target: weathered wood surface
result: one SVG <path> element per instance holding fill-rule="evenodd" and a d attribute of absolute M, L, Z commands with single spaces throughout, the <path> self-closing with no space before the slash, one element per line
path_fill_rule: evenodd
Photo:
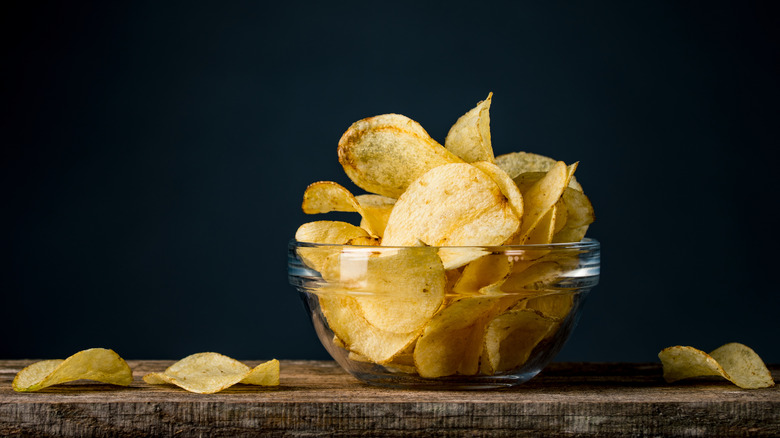
<path fill-rule="evenodd" d="M 780 436 L 780 387 L 745 391 L 725 381 L 703 380 L 667 384 L 662 380 L 660 364 L 593 364 L 565 363 L 553 364 L 533 380 L 516 388 L 484 391 L 447 391 L 383 389 L 364 385 L 342 371 L 333 361 L 282 361 L 281 386 L 272 389 L 239 385 L 213 395 L 190 394 L 174 386 L 150 386 L 140 379 L 145 373 L 164 370 L 172 361 L 128 361 L 137 380 L 128 388 L 78 382 L 35 393 L 15 393 L 10 386 L 15 373 L 33 361 L 25 360 L 0 360 L 0 436 L 279 436 L 589 436 Z M 777 382 L 780 366 L 772 366 L 773 376 Z"/>

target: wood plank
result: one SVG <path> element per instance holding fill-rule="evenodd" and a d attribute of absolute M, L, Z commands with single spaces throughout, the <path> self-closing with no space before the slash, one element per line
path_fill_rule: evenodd
<path fill-rule="evenodd" d="M 16 393 L 10 388 L 14 375 L 31 360 L 4 360 L 0 362 L 0 436 L 253 436 L 261 432 L 267 436 L 357 436 L 374 433 L 386 436 L 587 436 L 646 435 L 681 436 L 780 436 L 780 387 L 745 391 L 727 382 L 713 379 L 665 384 L 659 364 L 604 364 L 554 363 L 532 381 L 514 388 L 484 391 L 396 390 L 363 385 L 329 361 L 282 361 L 281 385 L 275 389 L 240 385 L 212 395 L 191 394 L 172 386 L 149 386 L 140 379 L 147 372 L 164 370 L 172 361 L 128 361 L 137 380 L 128 388 L 79 382 L 34 393 Z M 776 382 L 780 366 L 771 366 Z M 260 361 L 246 361 L 250 366 Z"/>

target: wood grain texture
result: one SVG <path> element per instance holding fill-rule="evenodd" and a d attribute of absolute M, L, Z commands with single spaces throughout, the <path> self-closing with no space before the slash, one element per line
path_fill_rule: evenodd
<path fill-rule="evenodd" d="M 531 381 L 514 388 L 485 391 L 449 391 L 385 389 L 363 385 L 330 361 L 281 361 L 281 386 L 273 388 L 238 385 L 213 395 L 190 394 L 174 386 L 150 386 L 140 380 L 145 373 L 163 370 L 174 361 L 129 361 L 136 380 L 129 388 L 78 382 L 35 393 L 15 393 L 10 384 L 18 370 L 34 361 L 26 360 L 0 360 L 0 436 L 232 436 L 556 436 L 780 436 L 780 387 L 745 391 L 724 380 L 698 380 L 668 384 L 663 381 L 659 364 L 605 364 L 555 363 Z M 772 366 L 773 376 L 777 382 L 780 367 Z M 245 361 L 250 366 L 262 361 Z"/>

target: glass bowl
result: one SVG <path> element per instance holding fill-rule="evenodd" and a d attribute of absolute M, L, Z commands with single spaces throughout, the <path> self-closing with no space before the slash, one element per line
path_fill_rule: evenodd
<path fill-rule="evenodd" d="M 319 244 L 291 241 L 288 250 L 288 275 L 290 283 L 298 290 L 320 341 L 333 358 L 348 372 L 363 382 L 386 387 L 445 389 L 475 389 L 509 387 L 528 381 L 541 371 L 561 349 L 575 326 L 588 292 L 598 283 L 600 267 L 600 244 L 591 238 L 580 242 L 543 245 L 480 247 L 392 247 Z"/>

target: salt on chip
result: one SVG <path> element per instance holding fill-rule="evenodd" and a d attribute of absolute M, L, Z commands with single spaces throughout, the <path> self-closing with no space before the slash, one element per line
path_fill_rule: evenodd
<path fill-rule="evenodd" d="M 751 349 L 743 344 L 735 343 L 728 343 L 714 350 L 709 354 L 689 346 L 677 346 L 669 347 L 659 352 L 658 356 L 662 363 L 664 380 L 671 383 L 686 378 L 706 376 L 721 376 L 743 389 L 754 389 L 775 386 L 771 374 L 759 356 Z"/>
<path fill-rule="evenodd" d="M 462 160 L 431 138 L 419 123 L 405 116 L 397 114 L 386 114 L 360 120 L 351 125 L 341 138 L 338 145 L 338 158 L 345 172 L 356 185 L 369 192 L 397 199 L 412 182 L 432 168 L 445 164 L 462 162 Z"/>
<path fill-rule="evenodd" d="M 485 100 L 480 102 L 473 108 L 459 118 L 449 131 L 445 140 L 445 147 L 454 154 L 469 163 L 480 161 L 486 161 L 491 163 L 495 161 L 491 140 L 489 110 L 492 99 L 492 91 Z"/>
<path fill-rule="evenodd" d="M 430 246 L 494 246 L 503 244 L 516 233 L 520 225 L 520 220 L 497 184 L 484 172 L 469 164 L 457 163 L 440 166 L 430 170 L 410 185 L 397 201 L 389 218 L 382 242 L 382 246 L 408 246 L 420 241 Z M 440 252 L 446 270 L 461 266 L 483 254 L 475 253 L 474 258 L 460 257 L 455 264 Z"/>
<path fill-rule="evenodd" d="M 50 386 L 83 379 L 124 386 L 129 385 L 133 380 L 132 373 L 127 363 L 113 350 L 101 348 L 91 348 L 77 353 L 63 360 L 47 360 L 34 363 L 18 372 L 12 383 L 13 390 L 20 392 L 28 392 L 37 391 Z"/>
<path fill-rule="evenodd" d="M 275 386 L 279 384 L 279 360 L 271 360 L 252 368 L 236 360 L 218 353 L 210 352 L 192 354 L 182 359 L 170 366 L 163 373 L 150 373 L 142 377 L 147 384 L 173 384 L 193 393 L 210 394 L 218 392 L 238 383 L 265 386 Z"/>

